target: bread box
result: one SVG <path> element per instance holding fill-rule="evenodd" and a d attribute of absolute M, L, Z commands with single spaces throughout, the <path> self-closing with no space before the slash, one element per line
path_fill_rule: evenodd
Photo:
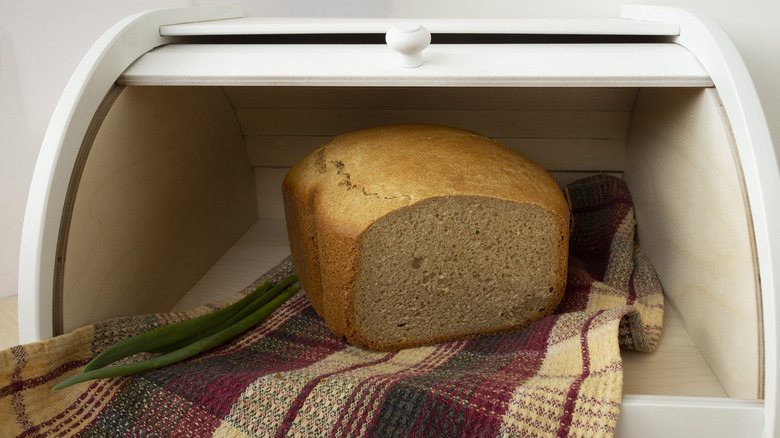
<path fill-rule="evenodd" d="M 778 436 L 777 324 L 776 319 L 780 245 L 780 178 L 767 124 L 746 68 L 725 33 L 706 17 L 674 8 L 629 6 L 615 20 L 423 20 L 413 23 L 374 19 L 247 19 L 234 7 L 152 11 L 132 16 L 117 24 L 95 43 L 72 77 L 53 115 L 36 167 L 25 218 L 20 268 L 19 317 L 22 343 L 50 337 L 105 318 L 186 308 L 234 294 L 289 253 L 279 186 L 289 166 L 333 135 L 359 128 L 390 123 L 419 122 L 452 125 L 486 134 L 529 156 L 551 171 L 561 185 L 594 172 L 623 177 L 635 201 L 640 245 L 654 263 L 667 297 L 664 330 L 659 349 L 650 355 L 624 352 L 625 382 L 618 436 Z"/>

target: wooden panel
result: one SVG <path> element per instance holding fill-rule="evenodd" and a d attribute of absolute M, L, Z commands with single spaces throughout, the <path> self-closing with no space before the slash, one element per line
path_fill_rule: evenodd
<path fill-rule="evenodd" d="M 530 158 L 549 170 L 606 171 L 622 171 L 625 159 L 625 141 L 621 139 L 536 139 L 496 138 L 496 140 Z M 333 137 L 323 136 L 248 136 L 246 141 L 250 162 L 253 166 L 290 167 L 318 146 L 325 144 Z"/>
<path fill-rule="evenodd" d="M 624 371 L 623 394 L 665 395 L 709 397 L 727 397 L 727 393 L 716 377 L 686 330 L 677 309 L 671 303 L 666 303 L 664 311 L 662 339 L 655 351 L 650 354 L 627 350 L 621 350 Z"/>
<path fill-rule="evenodd" d="M 8 348 L 19 344 L 18 315 L 18 296 L 12 296 L 6 298 L 0 299 L 0 350 Z"/>
<path fill-rule="evenodd" d="M 251 166 L 290 167 L 301 159 L 307 154 L 319 146 L 327 143 L 334 137 L 330 136 L 308 136 L 291 135 L 287 136 L 249 136 L 245 137 L 246 144 Z"/>
<path fill-rule="evenodd" d="M 672 394 L 660 396 L 628 395 L 623 397 L 620 415 L 617 421 L 614 438 L 658 438 L 705 437 L 709 438 L 762 437 L 774 436 L 771 432 L 767 433 L 765 403 L 761 400 L 729 399 L 710 397 L 679 397 Z"/>
<path fill-rule="evenodd" d="M 122 315 L 139 314 L 170 309 L 257 218 L 253 177 L 241 134 L 230 106 L 221 90 L 212 88 L 137 88 L 129 87 L 118 98 L 107 115 L 91 147 L 75 197 L 65 253 L 60 255 L 64 268 L 62 296 L 62 321 L 65 332 L 101 319 Z"/>
<path fill-rule="evenodd" d="M 461 88 L 442 87 L 432 88 L 410 87 L 223 87 L 234 108 L 290 109 L 294 108 L 317 109 L 428 109 L 451 110 L 501 110 L 632 111 L 638 90 L 632 87 L 596 88 L 540 88 L 536 87 L 518 88 Z"/>
<path fill-rule="evenodd" d="M 237 109 L 236 113 L 245 135 L 299 135 L 332 136 L 353 130 L 382 125 L 401 123 L 428 123 L 454 126 L 478 132 L 491 137 L 625 139 L 627 134 L 631 113 L 622 111 L 483 111 L 449 110 L 428 111 L 422 110 L 345 110 L 269 109 Z"/>
<path fill-rule="evenodd" d="M 628 144 L 625 177 L 635 202 L 638 224 L 639 243 L 653 262 L 668 298 L 679 309 L 683 322 L 730 397 L 755 398 L 762 395 L 762 353 L 760 333 L 757 268 L 748 209 L 728 127 L 724 126 L 715 89 L 695 90 L 644 89 L 640 92 Z"/>
<path fill-rule="evenodd" d="M 625 161 L 625 139 L 538 139 L 496 138 L 500 142 L 533 160 L 549 171 L 619 172 L 623 170 Z"/>
<path fill-rule="evenodd" d="M 354 129 L 391 123 L 435 123 L 471 129 L 492 137 L 552 170 L 581 171 L 619 171 L 623 169 L 625 140 L 637 90 L 633 88 L 462 88 L 286 87 L 226 87 L 226 93 L 236 109 L 246 140 L 250 161 L 253 166 L 289 167 L 317 146 L 327 143 L 333 136 Z"/>
<path fill-rule="evenodd" d="M 242 290 L 254 281 L 261 275 L 275 266 L 290 254 L 285 222 L 282 218 L 275 220 L 261 219 L 255 222 L 250 228 L 212 267 L 171 310 L 189 310 L 204 304 L 214 302 L 229 297 Z"/>
<path fill-rule="evenodd" d="M 256 166 L 255 171 L 258 217 L 263 218 L 280 219 L 284 218 L 284 211 L 281 188 L 283 179 L 289 170 L 289 167 L 266 168 Z"/>

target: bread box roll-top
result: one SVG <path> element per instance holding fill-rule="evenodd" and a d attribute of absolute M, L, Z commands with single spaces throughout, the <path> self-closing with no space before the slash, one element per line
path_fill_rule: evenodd
<path fill-rule="evenodd" d="M 623 397 L 616 436 L 778 436 L 777 316 L 780 176 L 767 124 L 747 70 L 726 34 L 706 16 L 674 8 L 627 6 L 619 18 L 603 20 L 422 19 L 410 25 L 393 19 L 278 19 L 244 16 L 240 9 L 227 7 L 161 10 L 136 14 L 118 23 L 97 40 L 74 73 L 53 114 L 34 173 L 24 222 L 19 278 L 20 335 L 22 343 L 52 337 L 107 318 L 191 308 L 232 295 L 291 253 L 281 187 L 292 165 L 340 134 L 378 126 L 418 124 L 455 127 L 487 136 L 539 164 L 561 187 L 584 176 L 605 173 L 624 180 L 634 202 L 638 242 L 655 268 L 665 293 L 663 335 L 655 353 L 623 352 Z M 398 198 L 399 212 L 411 212 L 409 200 Z"/>

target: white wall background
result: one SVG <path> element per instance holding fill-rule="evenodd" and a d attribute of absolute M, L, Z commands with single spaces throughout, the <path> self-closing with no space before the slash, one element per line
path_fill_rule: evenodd
<path fill-rule="evenodd" d="M 26 199 L 37 155 L 50 117 L 71 74 L 92 43 L 114 23 L 135 12 L 158 8 L 221 5 L 225 4 L 242 6 L 248 16 L 392 17 L 437 17 L 542 18 L 617 17 L 621 5 L 632 3 L 668 5 L 698 10 L 713 17 L 731 37 L 744 59 L 756 85 L 776 144 L 776 150 L 780 150 L 780 86 L 776 83 L 780 75 L 780 0 L 657 0 L 635 1 L 607 0 L 483 0 L 478 2 L 471 0 L 238 0 L 151 0 L 119 1 L 91 0 L 0 0 L 0 209 L 0 298 L 16 295 L 19 247 Z"/>

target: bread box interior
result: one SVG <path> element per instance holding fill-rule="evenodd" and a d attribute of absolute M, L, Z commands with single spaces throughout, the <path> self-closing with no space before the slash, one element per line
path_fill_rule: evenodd
<path fill-rule="evenodd" d="M 635 201 L 640 246 L 647 252 L 658 272 L 667 297 L 664 331 L 659 351 L 651 354 L 626 353 L 626 393 L 755 398 L 762 397 L 759 304 L 753 242 L 738 160 L 714 88 L 601 88 L 219 87 L 117 86 L 109 97 L 110 105 L 95 131 L 72 194 L 67 237 L 60 248 L 55 322 L 62 333 L 105 318 L 190 308 L 234 294 L 289 254 L 280 186 L 286 171 L 302 156 L 334 135 L 355 129 L 392 123 L 437 123 L 474 130 L 494 138 L 542 164 L 562 185 L 594 173 L 607 173 L 624 178 Z M 726 325 L 736 340 L 730 347 L 711 340 Z"/>
<path fill-rule="evenodd" d="M 179 52 L 151 51 L 117 76 L 89 119 L 68 179 L 53 259 L 52 326 L 55 335 L 110 317 L 188 309 L 233 295 L 289 254 L 280 184 L 288 169 L 300 158 L 335 135 L 360 128 L 397 123 L 433 123 L 472 130 L 496 139 L 549 169 L 561 187 L 577 179 L 602 172 L 624 179 L 634 200 L 639 244 L 658 272 L 666 296 L 663 332 L 658 350 L 650 354 L 623 352 L 625 401 L 634 396 L 659 396 L 666 400 L 715 400 L 728 406 L 733 402 L 759 416 L 753 427 L 760 431 L 765 391 L 765 362 L 763 308 L 754 222 L 739 148 L 719 90 L 702 68 L 671 60 L 661 71 L 626 78 L 616 65 L 604 67 L 606 74 L 583 78 L 501 81 L 462 78 L 481 73 L 452 72 L 450 80 L 407 80 L 408 72 L 396 72 L 397 78 L 360 80 L 361 73 L 325 80 L 306 80 L 307 65 L 279 74 L 272 65 L 266 79 L 250 81 L 237 75 L 212 73 L 210 69 L 243 69 L 241 62 L 219 63 L 208 57 L 224 53 L 230 42 L 199 41 Z M 636 37 L 606 55 L 629 64 L 634 49 L 650 64 L 664 59 L 670 36 Z M 336 54 L 349 44 L 307 46 L 296 41 L 284 56 L 301 56 L 294 50 L 308 50 L 313 58 L 326 46 Z M 478 50 L 472 41 L 465 45 L 443 44 L 444 50 Z M 208 70 L 195 78 L 175 72 L 176 68 Z M 262 46 L 277 46 L 279 41 L 251 41 Z M 513 46 L 503 39 L 496 50 L 508 50 Z M 188 63 L 188 55 L 201 59 L 197 68 Z M 592 46 L 615 42 L 614 38 L 603 38 Z M 551 51 L 559 39 L 544 42 Z M 586 44 L 577 44 L 576 52 L 589 50 Z M 171 62 L 156 62 L 153 56 L 161 56 Z M 623 409 L 630 416 L 630 402 Z"/>

